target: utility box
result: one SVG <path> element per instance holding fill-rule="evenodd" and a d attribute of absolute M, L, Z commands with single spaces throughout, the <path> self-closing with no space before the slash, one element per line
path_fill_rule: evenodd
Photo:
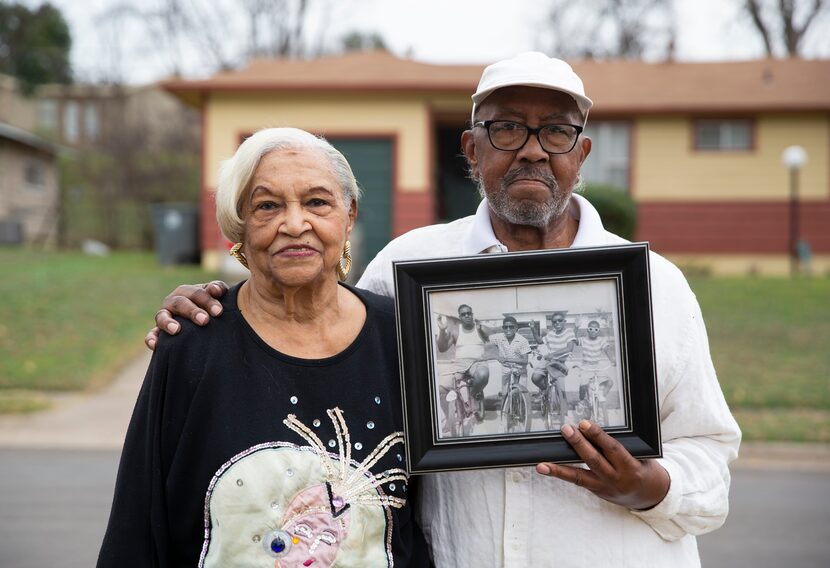
<path fill-rule="evenodd" d="M 0 245 L 14 245 L 18 246 L 23 244 L 24 235 L 23 234 L 23 226 L 21 221 L 16 219 L 0 219 Z"/>
<path fill-rule="evenodd" d="M 162 203 L 149 205 L 154 229 L 155 248 L 159 264 L 167 266 L 185 264 L 198 263 L 200 254 L 198 238 L 198 205 L 190 203 Z"/>

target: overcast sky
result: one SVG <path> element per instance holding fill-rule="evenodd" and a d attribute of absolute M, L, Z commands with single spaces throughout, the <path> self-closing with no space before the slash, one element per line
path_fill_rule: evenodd
<path fill-rule="evenodd" d="M 525 50 L 537 48 L 545 44 L 541 22 L 545 15 L 547 3 L 543 0 L 353 0 L 350 11 L 333 10 L 332 34 L 356 29 L 379 32 L 395 54 L 435 63 L 487 63 Z M 141 36 L 137 29 L 123 31 L 122 52 L 118 53 L 101 37 L 99 16 L 118 0 L 51 0 L 64 14 L 72 29 L 74 43 L 72 57 L 76 76 L 83 80 L 98 79 L 116 58 L 128 83 L 147 83 L 168 75 L 170 67 L 152 44 L 151 38 Z M 678 27 L 676 58 L 689 61 L 746 59 L 763 56 L 761 41 L 741 22 L 746 16 L 740 13 L 734 1 L 716 0 L 675 0 Z M 210 73 L 197 64 L 198 57 L 192 57 L 192 63 L 184 70 L 187 77 L 203 76 Z M 823 45 L 812 45 L 812 52 L 830 58 L 830 41 L 823 39 Z M 236 32 L 229 30 L 228 41 L 235 41 Z M 39 4 L 39 0 L 26 0 L 29 5 Z M 140 0 L 132 0 L 138 5 L 147 5 Z M 186 0 L 192 2 L 212 0 Z"/>

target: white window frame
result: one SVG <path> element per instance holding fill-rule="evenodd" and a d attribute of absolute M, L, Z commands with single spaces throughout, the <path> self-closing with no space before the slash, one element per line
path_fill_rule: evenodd
<path fill-rule="evenodd" d="M 702 118 L 693 120 L 693 146 L 695 151 L 712 152 L 733 152 L 752 151 L 754 147 L 754 124 L 752 120 L 747 118 L 726 118 L 722 119 Z M 702 138 L 702 128 L 714 128 L 717 139 L 714 143 L 704 142 Z"/>

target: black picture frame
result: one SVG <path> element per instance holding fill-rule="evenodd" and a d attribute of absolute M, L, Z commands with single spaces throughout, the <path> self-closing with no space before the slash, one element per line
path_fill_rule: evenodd
<path fill-rule="evenodd" d="M 591 417 L 638 459 L 662 457 L 649 271 L 649 248 L 647 242 L 622 245 L 399 261 L 393 263 L 408 470 L 411 474 L 528 465 L 543 462 L 571 463 L 583 461 L 558 431 L 562 422 L 576 423 L 580 417 Z M 496 348 L 491 342 L 504 342 L 513 327 L 507 316 L 513 316 L 534 357 L 552 374 L 567 372 L 559 379 L 568 402 L 558 420 L 547 420 L 554 405 L 543 406 L 541 390 L 526 377 L 524 391 L 518 373 L 503 379 L 493 358 Z M 482 399 L 467 398 L 467 414 L 460 403 L 438 398 L 453 390 L 457 399 L 464 399 L 464 382 L 454 373 L 467 367 L 469 348 L 445 338 L 473 334 L 461 321 L 465 311 L 473 311 L 484 332 L 492 332 L 481 358 L 490 376 Z M 579 345 L 565 355 L 564 372 L 549 368 L 537 352 L 549 346 L 551 350 L 569 325 Z M 525 348 L 513 336 L 507 349 Z M 500 318 L 507 329 L 501 332 L 492 324 Z M 607 362 L 602 374 L 596 370 L 603 355 Z M 452 420 L 444 422 L 443 402 Z M 458 358 L 446 355 L 452 348 L 458 352 Z M 451 315 L 457 304 L 462 316 Z M 494 382 L 499 391 L 493 402 Z M 527 376 L 537 369 L 529 365 Z"/>

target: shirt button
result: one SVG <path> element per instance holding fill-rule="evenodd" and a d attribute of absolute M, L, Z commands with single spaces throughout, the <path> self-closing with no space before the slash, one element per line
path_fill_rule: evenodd
<path fill-rule="evenodd" d="M 518 483 L 520 483 L 523 479 L 523 475 L 519 472 L 513 472 L 512 474 L 512 478 L 513 482 Z"/>

